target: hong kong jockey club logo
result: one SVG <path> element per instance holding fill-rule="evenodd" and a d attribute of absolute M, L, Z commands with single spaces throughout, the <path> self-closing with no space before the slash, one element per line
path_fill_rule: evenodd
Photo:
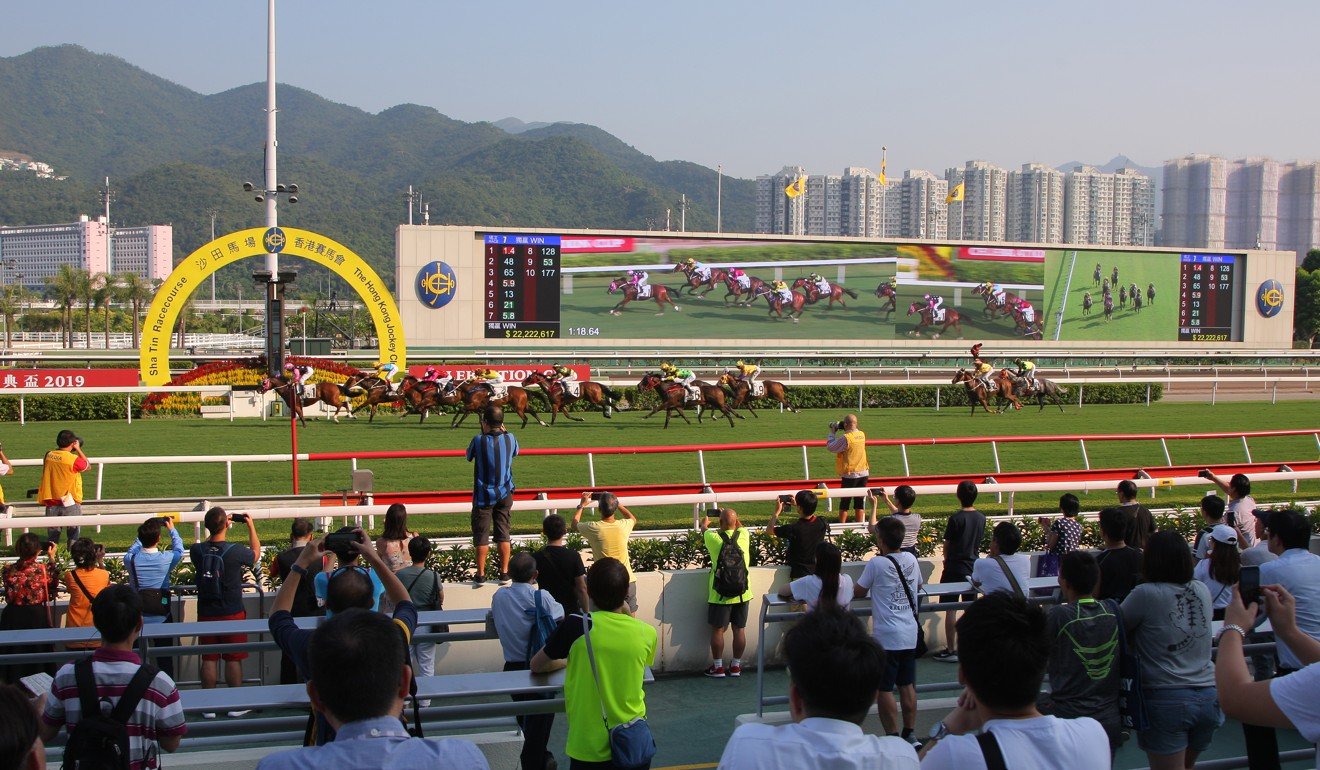
<path fill-rule="evenodd" d="M 282 229 L 278 227 L 271 227 L 263 234 L 263 245 L 268 253 L 280 253 L 284 248 L 287 242 L 286 237 Z"/>
<path fill-rule="evenodd" d="M 432 309 L 439 309 L 445 306 L 454 298 L 457 288 L 457 281 L 453 268 L 443 261 L 433 261 L 423 266 L 419 271 L 415 280 L 415 284 L 418 297 L 426 306 Z"/>
<path fill-rule="evenodd" d="M 1268 279 L 1261 284 L 1256 293 L 1256 303 L 1258 311 L 1263 318 L 1271 318 L 1277 315 L 1282 311 L 1284 298 L 1283 287 L 1277 279 Z"/>

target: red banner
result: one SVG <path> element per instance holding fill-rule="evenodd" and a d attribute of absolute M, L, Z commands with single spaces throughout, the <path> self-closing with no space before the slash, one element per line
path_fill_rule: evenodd
<path fill-rule="evenodd" d="M 561 237 L 561 253 L 625 253 L 634 251 L 635 245 L 635 239 L 622 237 L 586 237 L 565 236 Z"/>
<path fill-rule="evenodd" d="M 533 372 L 548 373 L 553 367 L 549 364 L 493 365 L 488 367 L 474 364 L 465 364 L 461 365 L 434 365 L 443 376 L 450 376 L 460 381 L 470 378 L 477 369 L 490 368 L 502 374 L 506 383 L 520 383 Z M 590 365 L 566 365 L 576 373 L 579 380 L 586 381 L 590 376 Z M 413 365 L 408 367 L 408 373 L 421 378 L 428 365 Z"/>
<path fill-rule="evenodd" d="M 138 369 L 10 369 L 0 372 L 0 390 L 19 388 L 65 389 L 95 387 L 136 387 L 140 385 Z"/>

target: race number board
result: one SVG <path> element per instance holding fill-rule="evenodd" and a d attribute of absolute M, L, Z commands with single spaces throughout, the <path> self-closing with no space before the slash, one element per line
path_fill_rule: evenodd
<path fill-rule="evenodd" d="M 560 254 L 561 240 L 559 236 L 521 234 L 486 234 L 484 238 L 485 256 L 485 338 L 558 338 L 560 334 Z"/>
<path fill-rule="evenodd" d="M 1240 255 L 1184 253 L 1180 259 L 1179 304 L 1179 321 L 1178 340 L 1196 342 L 1226 342 L 1243 340 L 1242 331 L 1239 279 L 1242 267 Z"/>

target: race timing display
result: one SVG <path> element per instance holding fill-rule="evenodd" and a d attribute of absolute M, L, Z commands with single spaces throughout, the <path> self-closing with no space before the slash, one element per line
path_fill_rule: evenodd
<path fill-rule="evenodd" d="M 484 238 L 485 250 L 484 282 L 485 286 L 484 318 L 486 338 L 506 338 L 551 339 L 560 337 L 560 236 L 547 235 L 506 234 L 486 234 Z"/>
<path fill-rule="evenodd" d="M 1242 340 L 1242 292 L 1239 283 L 1241 255 L 1207 254 L 1190 253 L 1181 255 L 1180 263 L 1178 340 L 1192 342 L 1225 342 Z"/>

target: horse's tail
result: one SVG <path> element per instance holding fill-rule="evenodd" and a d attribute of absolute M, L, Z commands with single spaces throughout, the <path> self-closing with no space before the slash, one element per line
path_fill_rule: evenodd
<path fill-rule="evenodd" d="M 600 388 L 602 393 L 608 402 L 612 404 L 619 400 L 619 394 L 608 387 L 600 383 L 596 383 Z"/>
<path fill-rule="evenodd" d="M 844 292 L 850 297 L 854 299 L 860 298 L 856 291 L 846 287 L 841 287 Z"/>

